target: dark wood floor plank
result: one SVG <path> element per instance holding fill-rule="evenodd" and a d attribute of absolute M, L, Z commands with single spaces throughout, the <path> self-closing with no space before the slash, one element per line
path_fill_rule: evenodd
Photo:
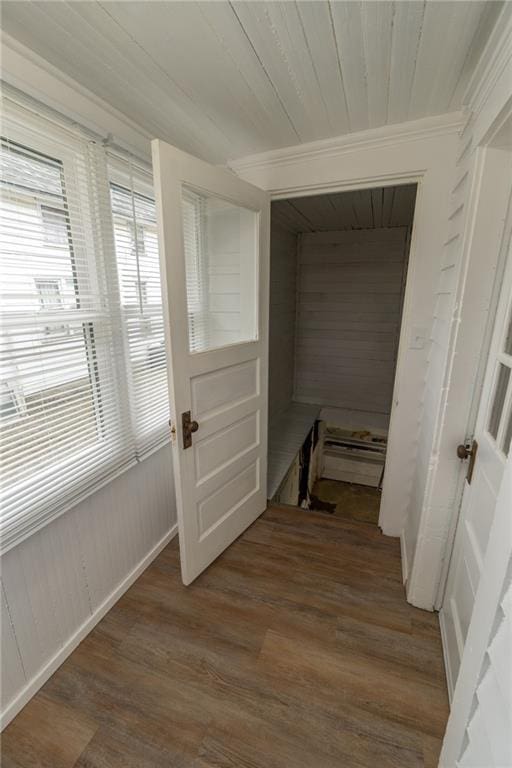
<path fill-rule="evenodd" d="M 401 579 L 399 542 L 383 536 L 374 524 L 286 507 L 271 507 L 187 589 L 181 584 L 177 540 L 172 541 L 4 732 L 2 767 L 13 768 L 213 768 L 435 768 L 448 709 L 437 617 L 407 605 Z"/>
<path fill-rule="evenodd" d="M 98 722 L 94 716 L 80 710 L 49 699 L 40 692 L 29 703 L 2 734 L 1 764 L 3 768 L 72 768 L 98 729 Z"/>

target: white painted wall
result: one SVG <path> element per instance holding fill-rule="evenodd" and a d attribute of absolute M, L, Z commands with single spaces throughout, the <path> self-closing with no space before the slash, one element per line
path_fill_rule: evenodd
<path fill-rule="evenodd" d="M 439 606 L 442 599 L 442 584 L 450 554 L 466 467 L 456 457 L 456 446 L 473 433 L 475 404 L 474 391 L 478 381 L 480 357 L 482 353 L 501 235 L 510 186 L 510 176 L 501 150 L 485 148 L 492 125 L 497 128 L 510 110 L 512 95 L 512 6 L 507 4 L 472 79 L 466 99 L 469 106 L 467 120 L 458 142 L 455 174 L 452 181 L 448 215 L 448 225 L 437 282 L 434 317 L 430 335 L 428 366 L 424 390 L 424 414 L 418 436 L 418 457 L 413 484 L 413 494 L 403 538 L 409 566 L 408 598 L 413 604 L 426 609 Z"/>
<path fill-rule="evenodd" d="M 270 314 L 269 337 L 269 417 L 270 423 L 291 404 L 293 394 L 296 304 L 297 236 L 271 220 L 270 279 Z"/>
<path fill-rule="evenodd" d="M 171 450 L 170 444 L 154 453 L 20 544 L 3 555 L 1 563 L 2 579 L 1 645 L 2 649 L 2 727 L 10 720 L 48 678 L 172 537 L 175 531 L 176 515 Z"/>
<path fill-rule="evenodd" d="M 401 310 L 407 262 L 407 227 L 301 234 L 298 252 L 298 286 L 295 381 L 294 400 L 336 408 L 382 414 L 390 414 L 400 327 Z"/>

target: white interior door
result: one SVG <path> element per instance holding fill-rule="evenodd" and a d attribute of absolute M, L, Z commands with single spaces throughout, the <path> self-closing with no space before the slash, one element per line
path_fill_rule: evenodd
<path fill-rule="evenodd" d="M 216 168 L 157 139 L 152 144 L 162 269 L 164 277 L 171 408 L 174 433 L 173 448 L 182 577 L 185 584 L 192 582 L 266 508 L 269 248 L 269 196 L 224 168 Z"/>
<path fill-rule="evenodd" d="M 475 596 L 482 572 L 482 566 L 507 456 L 511 448 L 512 426 L 512 253 L 509 239 L 504 277 L 501 288 L 475 429 L 475 441 L 472 455 L 468 457 L 468 470 L 473 465 L 472 476 L 466 478 L 461 509 L 441 614 L 441 621 L 450 693 L 454 689 L 473 608 Z"/>

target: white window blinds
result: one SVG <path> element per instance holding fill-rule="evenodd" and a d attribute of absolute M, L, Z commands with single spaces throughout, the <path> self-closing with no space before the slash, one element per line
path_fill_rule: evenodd
<path fill-rule="evenodd" d="M 122 314 L 128 354 L 129 381 L 137 454 L 141 456 L 161 444 L 168 434 L 169 407 L 158 247 L 156 213 L 151 176 L 138 165 L 109 155 L 110 188 Z"/>
<path fill-rule="evenodd" d="M 104 146 L 49 115 L 37 113 L 27 101 L 5 97 L 1 147 L 0 250 L 1 306 L 0 375 L 1 545 L 5 551 L 121 471 L 149 448 L 165 440 L 168 415 L 165 391 L 165 358 L 161 344 L 162 324 L 154 209 L 150 194 L 137 196 L 133 187 L 110 187 Z"/>
<path fill-rule="evenodd" d="M 208 318 L 208 275 L 206 253 L 206 228 L 204 224 L 204 204 L 201 196 L 188 189 L 184 189 L 182 197 L 182 211 L 187 299 L 188 328 L 189 332 L 189 348 L 191 352 L 200 352 L 208 348 L 207 332 L 209 327 Z"/>

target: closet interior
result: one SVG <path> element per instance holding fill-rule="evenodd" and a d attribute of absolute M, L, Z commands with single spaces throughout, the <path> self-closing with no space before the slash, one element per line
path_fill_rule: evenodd
<path fill-rule="evenodd" d="M 275 502 L 334 511 L 331 505 L 322 503 L 314 492 L 320 480 L 347 484 L 380 490 L 385 468 L 387 443 L 417 185 L 406 185 L 358 190 L 276 200 L 271 205 L 269 384 L 269 432 L 268 497 Z M 334 489 L 343 496 L 344 486 Z"/>

